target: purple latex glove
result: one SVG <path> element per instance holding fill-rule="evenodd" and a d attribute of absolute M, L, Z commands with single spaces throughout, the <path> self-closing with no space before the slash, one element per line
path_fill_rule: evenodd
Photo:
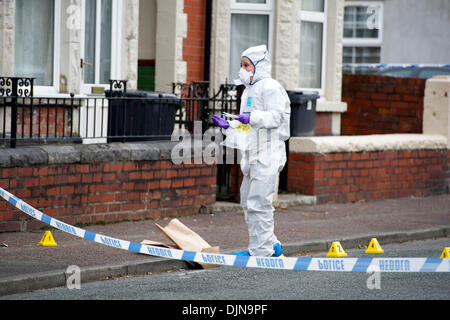
<path fill-rule="evenodd" d="M 228 122 L 228 121 L 225 120 L 215 115 L 211 118 L 214 124 L 224 129 L 226 129 L 230 126 Z"/>
<path fill-rule="evenodd" d="M 236 120 L 237 120 L 244 124 L 248 124 L 250 121 L 250 114 L 241 114 L 237 116 Z"/>

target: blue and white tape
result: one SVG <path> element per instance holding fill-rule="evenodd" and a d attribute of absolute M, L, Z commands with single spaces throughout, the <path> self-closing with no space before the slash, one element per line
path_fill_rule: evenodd
<path fill-rule="evenodd" d="M 450 259 L 432 258 L 325 258 L 293 257 L 277 258 L 273 257 L 243 256 L 186 251 L 182 250 L 157 247 L 119 239 L 99 234 L 70 225 L 49 216 L 39 211 L 0 187 L 0 196 L 18 209 L 34 218 L 62 231 L 69 233 L 75 236 L 109 246 L 138 253 L 170 259 L 229 266 L 260 268 L 292 270 L 318 271 L 361 272 L 377 271 L 384 272 L 450 272 Z"/>
<path fill-rule="evenodd" d="M 378 63 L 380 64 L 360 63 L 346 63 L 342 65 L 344 67 L 375 68 L 406 68 L 430 67 L 446 68 L 450 68 L 450 64 L 384 64 Z"/>

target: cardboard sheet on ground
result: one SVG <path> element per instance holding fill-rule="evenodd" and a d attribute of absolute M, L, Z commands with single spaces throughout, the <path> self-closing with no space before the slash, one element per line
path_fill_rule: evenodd
<path fill-rule="evenodd" d="M 189 251 L 202 252 L 215 253 L 219 253 L 219 246 L 212 247 L 202 238 L 196 233 L 182 223 L 177 219 L 172 219 L 165 228 L 155 223 L 155 226 L 169 239 L 175 244 L 175 246 L 154 241 L 150 240 L 145 240 L 140 243 L 144 244 L 174 248 Z M 189 262 L 193 265 L 200 265 L 204 268 L 216 267 L 219 265 L 214 265 L 202 263 L 197 263 Z"/>
<path fill-rule="evenodd" d="M 143 240 L 141 243 L 141 244 L 153 246 L 169 248 L 175 249 L 179 249 L 180 248 L 175 245 L 173 245 L 156 241 L 150 240 Z"/>

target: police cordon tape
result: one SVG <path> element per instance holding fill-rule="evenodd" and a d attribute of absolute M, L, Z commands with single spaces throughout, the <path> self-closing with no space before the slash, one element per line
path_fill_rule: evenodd
<path fill-rule="evenodd" d="M 450 64 L 398 64 L 400 63 L 395 64 L 391 64 L 373 63 L 372 64 L 368 63 L 346 63 L 342 65 L 344 68 L 347 67 L 368 68 L 387 68 L 385 69 L 394 68 L 416 68 L 425 67 L 444 68 L 449 68 Z"/>
<path fill-rule="evenodd" d="M 255 268 L 281 269 L 288 270 L 323 271 L 360 272 L 444 272 L 450 272 L 450 259 L 434 258 L 321 258 L 299 257 L 288 257 L 280 258 L 272 257 L 242 256 L 197 252 L 151 246 L 102 235 L 67 224 L 43 213 L 29 205 L 4 189 L 0 187 L 0 196 L 18 209 L 30 216 L 55 228 L 87 240 L 113 247 L 148 255 L 171 259 L 218 265 Z"/>

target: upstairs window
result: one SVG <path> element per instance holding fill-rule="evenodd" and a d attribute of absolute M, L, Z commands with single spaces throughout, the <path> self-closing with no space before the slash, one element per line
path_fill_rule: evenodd
<path fill-rule="evenodd" d="M 348 65 L 344 67 L 344 71 L 349 71 L 361 64 L 377 64 L 381 62 L 382 32 L 383 2 L 345 2 L 344 23 L 343 48 L 343 63 Z"/>

